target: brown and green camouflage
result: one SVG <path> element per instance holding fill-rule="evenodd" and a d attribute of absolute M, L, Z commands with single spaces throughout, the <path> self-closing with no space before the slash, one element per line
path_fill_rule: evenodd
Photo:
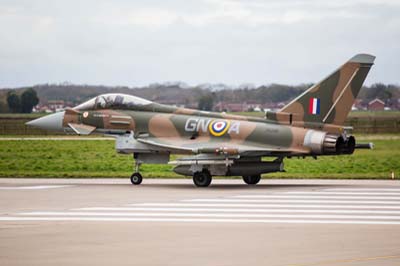
<path fill-rule="evenodd" d="M 118 152 L 135 154 L 137 161 L 142 155 L 142 162 L 153 162 L 170 154 L 190 154 L 192 157 L 184 157 L 176 162 L 179 174 L 192 174 L 199 170 L 205 169 L 215 175 L 232 175 L 232 173 L 242 173 L 252 168 L 264 168 L 255 174 L 281 170 L 283 157 L 351 154 L 357 146 L 354 137 L 350 136 L 344 126 L 344 122 L 376 57 L 359 53 L 330 75 L 304 92 L 278 112 L 267 112 L 265 118 L 258 118 L 195 110 L 162 105 L 129 95 L 117 94 L 104 94 L 63 113 L 61 130 L 87 135 L 96 132 L 116 136 L 116 147 Z M 262 157 L 276 157 L 279 164 L 272 168 L 260 161 Z M 50 125 L 49 118 L 44 117 L 29 123 L 34 126 L 39 126 L 41 120 L 43 125 Z M 234 168 L 238 165 L 244 167 Z M 147 156 L 141 154 L 152 154 Z"/>

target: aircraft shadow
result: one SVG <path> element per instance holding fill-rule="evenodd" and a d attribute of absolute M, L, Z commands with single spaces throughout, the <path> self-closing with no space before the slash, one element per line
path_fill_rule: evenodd
<path fill-rule="evenodd" d="M 306 184 L 259 184 L 251 186 L 244 184 L 212 184 L 208 187 L 204 188 L 196 187 L 192 184 L 147 184 L 143 183 L 140 187 L 146 188 L 169 189 L 182 189 L 205 190 L 272 190 L 276 189 L 299 188 L 311 188 L 316 187 L 320 188 L 323 187 L 330 187 L 334 186 L 336 187 L 339 185 L 324 185 L 318 184 L 320 185 Z"/>

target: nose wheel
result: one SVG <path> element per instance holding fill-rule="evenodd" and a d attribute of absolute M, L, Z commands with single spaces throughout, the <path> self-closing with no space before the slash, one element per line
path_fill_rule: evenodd
<path fill-rule="evenodd" d="M 142 181 L 142 179 L 143 179 L 141 174 L 137 172 L 136 172 L 132 174 L 130 178 L 132 184 L 135 185 L 140 185 Z"/>
<path fill-rule="evenodd" d="M 134 170 L 135 170 L 133 174 L 131 175 L 130 180 L 133 185 L 140 185 L 142 182 L 143 177 L 142 176 L 139 172 L 140 165 L 141 163 L 138 159 L 137 154 L 135 154 L 133 155 L 135 163 L 134 164 Z"/>

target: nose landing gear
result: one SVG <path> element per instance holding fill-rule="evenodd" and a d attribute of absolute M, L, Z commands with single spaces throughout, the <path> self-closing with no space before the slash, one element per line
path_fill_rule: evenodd
<path fill-rule="evenodd" d="M 135 185 L 140 185 L 142 181 L 143 177 L 142 176 L 139 172 L 140 165 L 141 163 L 135 155 L 134 153 L 134 159 L 135 161 L 134 166 L 135 172 L 131 175 L 130 179 L 132 184 Z"/>

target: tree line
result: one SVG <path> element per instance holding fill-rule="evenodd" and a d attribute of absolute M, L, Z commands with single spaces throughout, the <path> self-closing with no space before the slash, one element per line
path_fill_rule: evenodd
<path fill-rule="evenodd" d="M 23 88 L 8 90 L 0 90 L 0 112 L 30 112 L 37 103 L 39 97 L 42 104 L 46 104 L 48 100 L 64 100 L 68 105 L 73 106 L 100 94 L 107 93 L 121 93 L 130 94 L 160 103 L 182 105 L 192 108 L 198 108 L 204 110 L 212 110 L 215 105 L 219 102 L 232 103 L 255 103 L 259 104 L 272 103 L 287 102 L 300 94 L 313 84 L 302 84 L 293 86 L 289 85 L 277 84 L 264 85 L 256 87 L 229 88 L 226 85 L 224 89 L 215 90 L 211 86 L 207 87 L 201 86 L 188 86 L 182 87 L 177 84 L 155 84 L 143 87 L 109 86 L 84 85 L 64 84 L 44 84 L 27 88 Z M 397 106 L 400 98 L 400 85 L 378 83 L 368 86 L 363 86 L 357 98 L 366 103 L 376 98 L 383 100 L 389 106 Z"/>
<path fill-rule="evenodd" d="M 13 113 L 31 113 L 33 109 L 33 107 L 37 105 L 39 103 L 39 99 L 36 92 L 33 88 L 29 88 L 25 90 L 20 94 L 18 94 L 16 90 L 12 90 L 8 91 L 7 96 L 7 103 L 9 110 Z"/>

